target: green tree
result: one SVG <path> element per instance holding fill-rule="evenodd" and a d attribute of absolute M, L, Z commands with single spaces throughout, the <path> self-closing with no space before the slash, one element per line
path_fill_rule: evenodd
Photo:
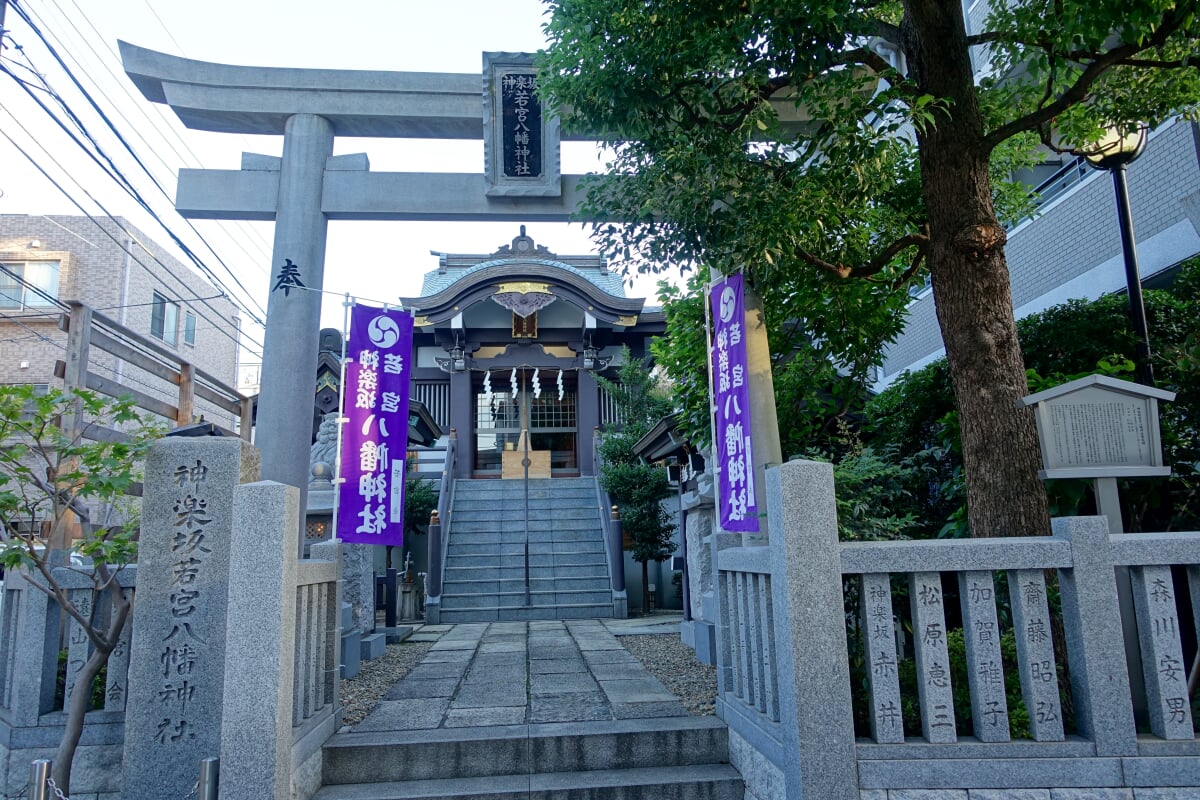
<path fill-rule="evenodd" d="M 1184 263 L 1170 288 L 1144 292 L 1158 387 L 1177 392 L 1175 401 L 1159 404 L 1164 460 L 1174 470 L 1170 478 L 1122 480 L 1121 488 L 1128 530 L 1158 530 L 1195 529 L 1200 517 L 1200 257 Z M 920 478 L 907 485 L 919 508 L 916 535 L 931 536 L 963 529 L 962 454 L 946 361 L 941 358 L 921 370 L 905 374 L 866 405 L 862 437 L 874 447 L 891 450 L 921 467 Z M 1092 301 L 1074 299 L 1025 318 L 1016 323 L 1032 390 L 1040 391 L 1095 372 L 1132 380 L 1136 338 L 1131 330 L 1127 295 L 1111 294 Z M 1087 481 L 1053 481 L 1049 483 L 1052 513 L 1062 515 L 1092 511 Z"/>
<path fill-rule="evenodd" d="M 971 532 L 1048 532 L 1047 498 L 1038 477 L 1037 437 L 1031 415 L 1014 404 L 1028 390 L 1014 323 L 1002 222 L 1029 211 L 1025 190 L 1005 180 L 1016 168 L 1036 161 L 1038 147 L 1060 148 L 1095 143 L 1104 124 L 1155 123 L 1183 110 L 1195 114 L 1200 95 L 1200 73 L 1195 69 L 1200 23 L 1191 0 L 1131 0 L 1119 2 L 1020 0 L 996 4 L 979 32 L 967 35 L 962 3 L 943 0 L 809 0 L 778 2 L 659 0 L 550 0 L 549 48 L 541 57 L 541 92 L 562 111 L 565 131 L 600 132 L 615 153 L 610 175 L 589 184 L 586 212 L 623 223 L 596 226 L 598 245 L 636 271 L 655 271 L 669 264 L 743 271 L 768 305 L 787 304 L 789 316 L 807 322 L 817 340 L 841 322 L 830 310 L 832 299 L 852 314 L 898 297 L 920 269 L 929 269 L 959 415 Z M 770 282 L 785 275 L 791 292 L 772 295 Z"/>
<path fill-rule="evenodd" d="M 623 347 L 616 382 L 598 375 L 597 381 L 613 400 L 622 424 L 605 429 L 599 447 L 601 462 L 600 484 L 619 508 L 623 531 L 632 542 L 632 557 L 642 565 L 643 609 L 649 609 L 648 566 L 649 561 L 662 562 L 674 552 L 675 544 L 670 540 L 675 527 L 662 503 L 673 493 L 664 469 L 644 463 L 634 451 L 635 444 L 660 420 L 671 413 L 671 403 L 662 390 L 654 373 L 639 360 L 634 358 L 627 347 Z"/>
<path fill-rule="evenodd" d="M 136 560 L 137 515 L 125 497 L 139 478 L 144 457 L 163 429 L 140 418 L 131 399 L 109 400 L 86 390 L 68 394 L 54 388 L 40 397 L 30 385 L 2 385 L 0 391 L 0 562 L 9 570 L 20 568 L 31 587 L 50 596 L 87 635 L 92 651 L 79 672 L 70 697 L 64 699 L 65 728 L 53 760 L 52 778 L 65 795 L 70 792 L 70 772 L 91 698 L 93 682 L 106 664 L 132 611 L 132 601 L 120 588 L 119 575 L 124 566 Z M 96 593 L 104 595 L 109 603 L 92 603 L 86 612 L 81 610 L 55 575 L 54 568 L 71 562 L 64 552 L 49 550 L 30 534 L 44 525 L 61 530 L 72 515 L 83 523 L 83 537 L 72 545 L 86 566 L 70 566 L 71 571 L 89 576 Z M 126 433 L 95 442 L 69 431 L 84 431 L 93 425 L 118 427 Z"/>

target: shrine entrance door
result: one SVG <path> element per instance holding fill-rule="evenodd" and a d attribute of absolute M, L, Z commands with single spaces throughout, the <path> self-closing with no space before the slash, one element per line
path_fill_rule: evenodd
<path fill-rule="evenodd" d="M 472 384 L 475 400 L 475 451 L 473 469 L 473 477 L 524 478 L 524 470 L 521 464 L 526 447 L 526 433 L 530 458 L 530 477 L 578 477 L 577 379 L 574 372 L 528 367 L 493 370 L 473 374 Z"/>

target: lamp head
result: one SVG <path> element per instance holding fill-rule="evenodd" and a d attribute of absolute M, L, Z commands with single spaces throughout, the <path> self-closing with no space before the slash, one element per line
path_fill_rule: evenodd
<path fill-rule="evenodd" d="M 1117 127 L 1108 127 L 1102 138 L 1093 145 L 1080 149 L 1079 152 L 1091 166 L 1099 169 L 1110 170 L 1125 166 L 1135 160 L 1144 151 L 1148 135 L 1147 125 L 1139 124 L 1135 129 L 1128 130 Z"/>

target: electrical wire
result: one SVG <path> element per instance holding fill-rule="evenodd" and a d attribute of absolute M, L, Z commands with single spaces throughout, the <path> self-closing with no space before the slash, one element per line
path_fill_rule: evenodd
<path fill-rule="evenodd" d="M 219 287 L 225 289 L 222 283 L 212 271 L 159 216 L 106 152 L 65 100 L 42 78 L 43 87 L 90 143 L 95 152 L 84 145 L 40 99 L 21 78 L 6 67 L 0 66 L 0 70 L 4 71 L 17 81 L 31 98 L 103 169 L 156 221 L 194 265 Z M 142 170 L 169 201 L 169 196 L 120 131 L 79 80 L 20 3 L 10 0 L 12 7 L 43 44 L 76 88 Z M 199 233 L 191 222 L 186 222 L 206 245 L 235 283 L 259 309 L 259 315 L 265 316 L 265 311 L 227 265 Z M 34 74 L 40 75 L 23 49 L 19 50 L 29 63 Z M 252 319 L 256 316 L 253 310 L 243 308 Z M 101 157 L 108 167 L 101 162 Z"/>
<path fill-rule="evenodd" d="M 129 81 L 115 72 L 109 62 L 119 63 L 120 56 L 76 0 L 71 0 L 75 12 L 67 13 L 55 0 L 51 0 L 61 17 L 70 26 L 83 46 L 87 48 L 140 115 L 160 136 L 162 141 L 174 154 L 180 163 L 196 166 L 202 162 L 180 134 L 160 105 L 143 103 L 131 90 Z M 262 261 L 271 262 L 271 246 L 258 230 L 243 221 L 234 221 L 236 226 L 248 240 L 253 240 L 257 256 L 248 250 L 244 241 L 231 235 L 223 227 L 218 230 L 249 259 L 255 270 L 269 278 L 269 271 L 258 265 Z M 141 132 L 140 126 L 134 124 L 107 95 L 94 77 L 92 82 L 98 92 L 105 97 L 120 116 L 147 147 L 159 164 L 171 174 L 175 174 L 175 168 L 165 160 Z M 101 54 L 75 23 L 76 18 L 84 19 L 97 41 L 104 42 L 109 58 Z M 88 71 L 61 37 L 48 30 L 58 41 L 63 50 L 69 54 L 77 67 L 87 75 Z M 164 32 L 175 41 L 169 30 L 163 25 Z M 43 17 L 38 17 L 44 27 L 49 28 Z M 190 157 L 190 162 L 180 151 L 181 147 Z M 156 117 L 151 117 L 150 110 Z"/>
<path fill-rule="evenodd" d="M 149 276 L 169 291 L 171 290 L 164 280 L 139 259 L 137 255 L 128 248 L 92 215 L 57 181 L 23 148 L 5 132 L 0 129 L 0 133 L 48 180 L 74 205 L 125 253 L 130 256 L 132 260 L 144 269 Z M 76 186 L 124 233 L 133 241 L 138 240 L 125 227 L 120 220 L 107 211 L 103 205 L 84 188 L 76 182 Z M 171 269 L 152 253 L 146 250 L 147 254 L 171 275 Z M 200 295 L 180 281 L 181 285 L 193 294 L 195 299 L 199 299 Z M 244 343 L 239 343 L 237 337 L 224 331 L 225 336 L 245 347 Z M 262 343 L 248 336 L 243 329 L 242 333 L 253 343 L 262 348 Z M 220 316 L 221 312 L 206 302 L 205 305 L 213 312 Z M 261 354 L 246 346 L 248 352 L 261 358 Z M 55 165 L 65 172 L 61 164 L 54 160 Z M 22 130 L 28 135 L 30 135 L 28 130 L 21 126 Z M 1 104 L 0 109 L 7 111 Z M 214 321 L 207 319 L 210 323 Z M 18 126 L 21 122 L 17 121 Z"/>

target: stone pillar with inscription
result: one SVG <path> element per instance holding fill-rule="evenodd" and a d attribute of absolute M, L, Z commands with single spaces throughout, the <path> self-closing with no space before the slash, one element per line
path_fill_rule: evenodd
<path fill-rule="evenodd" d="M 155 444 L 146 462 L 138 572 L 138 583 L 130 653 L 123 764 L 123 797 L 127 800 L 158 800 L 185 797 L 194 783 L 200 759 L 219 754 L 225 659 L 225 643 L 234 489 L 238 484 L 258 480 L 259 451 L 239 439 L 220 437 L 168 437 Z"/>

